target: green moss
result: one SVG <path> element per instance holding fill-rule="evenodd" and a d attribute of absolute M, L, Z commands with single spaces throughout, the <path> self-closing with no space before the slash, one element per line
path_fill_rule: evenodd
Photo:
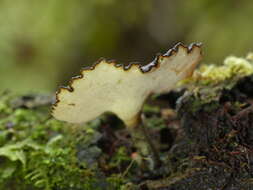
<path fill-rule="evenodd" d="M 157 106 L 153 106 L 146 104 L 143 106 L 143 112 L 149 114 L 153 114 L 151 113 L 155 114 L 160 113 L 160 108 Z"/>
<path fill-rule="evenodd" d="M 71 189 L 79 190 L 100 189 L 108 189 L 111 185 L 112 180 L 107 179 L 97 165 L 97 158 L 101 153 L 101 149 L 96 146 L 97 141 L 101 138 L 101 134 L 95 130 L 101 123 L 100 119 L 95 120 L 85 126 L 76 126 L 55 120 L 50 116 L 48 106 L 37 107 L 33 109 L 17 108 L 12 108 L 11 101 L 13 99 L 12 95 L 9 94 L 0 96 L 0 147 L 0 189 L 4 189 L 11 184 L 14 189 L 24 190 L 29 189 L 35 190 L 40 189 L 51 190 L 56 188 L 60 190 Z M 119 156 L 115 162 L 117 163 L 126 158 Z M 113 180 L 121 180 L 114 177 Z"/>
<path fill-rule="evenodd" d="M 124 165 L 129 165 L 131 162 L 131 158 L 127 153 L 126 147 L 120 147 L 117 151 L 113 156 L 110 161 L 109 166 L 111 168 L 116 168 L 120 171 L 123 169 L 119 167 L 121 166 Z"/>

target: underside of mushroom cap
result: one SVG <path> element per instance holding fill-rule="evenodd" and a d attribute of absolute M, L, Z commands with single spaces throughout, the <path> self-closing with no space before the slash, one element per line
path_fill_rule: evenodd
<path fill-rule="evenodd" d="M 52 115 L 57 119 L 74 123 L 80 123 L 89 121 L 106 112 L 111 112 L 117 115 L 129 127 L 135 124 L 144 102 L 147 98 L 149 96 L 154 93 L 163 93 L 168 92 L 175 86 L 177 82 L 191 75 L 201 58 L 201 51 L 200 44 L 194 43 L 187 47 L 179 43 L 163 55 L 157 55 L 154 61 L 146 65 L 142 66 L 139 64 L 131 64 L 124 66 L 111 61 L 101 60 L 91 67 L 83 69 L 80 76 L 74 77 L 70 82 L 69 86 L 60 88 L 56 95 L 56 102 L 53 106 L 52 111 Z"/>

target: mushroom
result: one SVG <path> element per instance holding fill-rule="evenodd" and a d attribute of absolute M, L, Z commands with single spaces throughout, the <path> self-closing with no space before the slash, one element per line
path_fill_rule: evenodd
<path fill-rule="evenodd" d="M 147 144 L 145 140 L 148 136 L 143 133 L 141 114 L 142 107 L 146 99 L 153 93 L 165 93 L 174 88 L 177 82 L 190 76 L 201 59 L 201 48 L 199 43 L 194 43 L 187 47 L 179 43 L 163 55 L 160 54 L 156 56 L 155 60 L 148 64 L 143 66 L 139 64 L 135 63 L 127 65 L 118 64 L 113 61 L 107 61 L 103 59 L 97 62 L 94 66 L 87 68 L 81 69 L 81 75 L 71 79 L 68 87 L 61 87 L 56 94 L 56 101 L 52 108 L 52 114 L 56 119 L 74 123 L 83 123 L 91 120 L 106 112 L 111 112 L 115 114 L 124 122 L 132 137 L 136 147 L 144 155 L 149 154 L 149 150 L 155 149 L 149 139 Z"/>

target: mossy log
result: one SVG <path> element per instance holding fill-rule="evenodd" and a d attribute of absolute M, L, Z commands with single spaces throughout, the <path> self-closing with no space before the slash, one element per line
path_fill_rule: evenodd
<path fill-rule="evenodd" d="M 138 157 L 130 136 L 119 119 L 112 115 L 105 115 L 85 125 L 72 125 L 53 119 L 50 114 L 51 96 L 31 95 L 21 96 L 5 92 L 0 95 L 0 189 L 21 190 L 29 189 L 34 190 L 44 189 L 49 190 L 85 190 L 94 189 L 123 190 L 140 189 L 161 190 L 165 189 L 170 190 L 215 190 L 219 189 L 226 190 L 253 190 L 253 107 L 252 103 L 253 95 L 253 64 L 250 58 L 246 59 L 229 57 L 222 66 L 202 66 L 194 73 L 193 77 L 182 83 L 180 89 L 166 95 L 153 97 L 143 109 L 146 124 L 149 134 L 155 143 L 163 164 L 160 168 L 150 171 L 150 167 L 141 166 L 135 161 Z"/>

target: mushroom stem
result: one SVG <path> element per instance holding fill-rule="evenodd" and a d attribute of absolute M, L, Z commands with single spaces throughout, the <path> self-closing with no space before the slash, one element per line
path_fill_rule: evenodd
<path fill-rule="evenodd" d="M 132 139 L 134 143 L 134 145 L 137 149 L 137 151 L 141 156 L 146 157 L 150 156 L 150 154 L 152 154 L 155 167 L 160 167 L 162 163 L 159 156 L 159 153 L 151 139 L 149 134 L 147 131 L 145 123 L 143 122 L 143 118 L 142 116 L 139 120 L 138 124 L 137 124 L 133 127 L 129 127 L 129 130 L 131 134 Z"/>

